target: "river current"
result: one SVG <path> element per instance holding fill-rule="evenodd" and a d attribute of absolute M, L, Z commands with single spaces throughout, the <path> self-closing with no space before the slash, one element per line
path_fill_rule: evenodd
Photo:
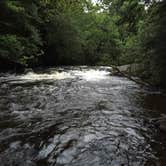
<path fill-rule="evenodd" d="M 112 69 L 109 67 L 88 67 L 84 66 L 80 67 L 65 67 L 51 68 L 43 70 L 30 71 L 24 74 L 0 73 L 0 165 L 3 166 L 166 166 L 166 135 L 153 123 L 153 119 L 159 117 L 164 114 L 166 98 L 163 94 L 141 86 L 123 77 L 115 76 L 111 74 Z"/>

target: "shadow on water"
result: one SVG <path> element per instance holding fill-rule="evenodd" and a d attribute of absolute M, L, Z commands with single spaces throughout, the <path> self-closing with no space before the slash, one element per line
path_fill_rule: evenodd
<path fill-rule="evenodd" d="M 151 120 L 159 117 L 165 113 L 165 105 L 166 97 L 159 93 L 144 89 L 135 83 L 125 78 L 111 75 L 111 68 L 107 67 L 84 67 L 53 68 L 44 70 L 30 71 L 25 74 L 20 75 L 10 74 L 3 74 L 0 78 L 0 161 L 2 166 L 91 166 L 166 166 L 166 136 Z"/>
<path fill-rule="evenodd" d="M 146 107 L 152 110 L 156 110 L 159 114 L 160 113 L 166 114 L 165 103 L 166 105 L 166 96 L 163 94 L 157 94 L 153 93 L 155 94 L 150 94 L 145 97 L 145 102 L 144 100 L 145 106 Z"/>

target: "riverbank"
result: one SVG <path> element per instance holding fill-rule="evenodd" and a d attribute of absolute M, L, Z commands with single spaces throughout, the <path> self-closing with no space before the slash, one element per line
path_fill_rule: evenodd
<path fill-rule="evenodd" d="M 157 91 L 161 91 L 162 93 L 166 93 L 166 89 L 160 85 L 159 84 L 155 84 L 155 82 L 154 82 L 145 74 L 144 73 L 144 69 L 145 67 L 141 64 L 134 63 L 136 64 L 131 64 L 119 66 L 112 66 L 114 76 L 115 75 L 117 75 L 126 77 L 131 80 L 135 82 L 144 86 L 150 87 L 151 88 Z"/>
<path fill-rule="evenodd" d="M 22 64 L 7 58 L 4 58 L 0 57 L 0 72 L 5 72 L 9 71 L 14 72 L 19 72 L 17 73 L 22 72 L 23 72 L 26 67 L 27 66 L 25 66 Z"/>
<path fill-rule="evenodd" d="M 129 64 L 131 65 L 115 66 L 111 67 L 113 68 L 113 74 L 125 77 L 139 84 L 144 86 L 149 87 L 154 90 L 155 88 L 158 92 L 159 91 L 164 94 L 166 93 L 165 89 L 161 89 L 160 87 L 154 86 L 154 84 L 150 83 L 149 80 L 144 79 L 140 77 L 139 76 L 141 70 L 142 70 L 140 66 L 142 65 L 139 64 Z M 158 118 L 154 118 L 152 121 L 152 123 L 154 123 L 162 132 L 166 132 L 166 112 L 163 113 L 165 114 L 160 114 L 162 115 Z"/>

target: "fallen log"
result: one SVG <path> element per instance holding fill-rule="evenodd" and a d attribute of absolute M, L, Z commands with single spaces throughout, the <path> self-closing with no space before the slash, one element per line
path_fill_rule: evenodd
<path fill-rule="evenodd" d="M 152 84 L 142 81 L 140 78 L 131 76 L 130 74 L 125 73 L 122 71 L 116 66 L 111 66 L 113 70 L 113 74 L 115 75 L 122 76 L 128 78 L 128 79 L 133 81 L 144 86 L 149 86 L 147 87 L 152 86 Z"/>

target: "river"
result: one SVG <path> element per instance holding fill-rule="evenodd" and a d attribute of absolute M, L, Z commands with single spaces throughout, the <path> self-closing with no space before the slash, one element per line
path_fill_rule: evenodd
<path fill-rule="evenodd" d="M 165 109 L 166 97 L 161 93 L 148 88 L 143 87 L 126 78 L 111 75 L 111 68 L 107 67 L 88 67 L 84 66 L 80 67 L 65 67 L 51 68 L 43 70 L 30 71 L 25 74 L 0 73 L 0 165 L 3 166 L 166 166 L 166 134 L 161 131 L 152 121 L 152 119 L 159 117 L 164 113 Z"/>

